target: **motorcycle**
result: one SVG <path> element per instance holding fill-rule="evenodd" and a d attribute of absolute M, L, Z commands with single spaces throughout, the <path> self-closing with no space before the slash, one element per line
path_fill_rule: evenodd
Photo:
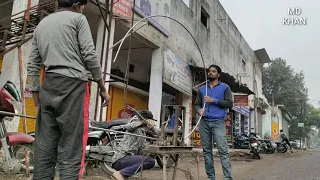
<path fill-rule="evenodd" d="M 261 159 L 260 155 L 261 149 L 261 142 L 258 140 L 262 139 L 255 133 L 251 133 L 249 137 L 250 143 L 250 149 L 252 154 L 253 152 L 253 158 Z"/>
<path fill-rule="evenodd" d="M 234 135 L 233 146 L 236 149 L 249 149 L 249 138 L 243 135 L 240 135 L 235 133 Z"/>
<path fill-rule="evenodd" d="M 261 140 L 262 150 L 263 153 L 268 154 L 272 154 L 275 152 L 277 145 L 273 142 L 275 141 L 269 140 Z"/>
<path fill-rule="evenodd" d="M 88 135 L 88 141 L 86 149 L 87 150 L 86 157 L 86 162 L 94 161 L 98 161 L 99 164 L 103 171 L 110 175 L 116 171 L 112 167 L 112 162 L 111 160 L 115 150 L 114 148 L 118 146 L 124 136 L 125 135 L 119 135 L 113 132 L 109 132 L 100 130 L 95 130 L 91 128 L 91 129 Z M 110 122 L 97 122 L 91 121 L 89 128 L 94 127 L 119 131 L 126 132 L 125 126 L 128 122 L 129 124 L 133 118 L 138 118 L 135 116 L 131 119 L 126 119 L 114 120 Z M 150 154 L 156 160 L 158 165 L 162 168 L 163 167 L 162 156 L 160 155 L 154 155 Z M 173 157 L 169 157 L 166 167 L 168 168 L 173 166 L 175 162 L 174 161 Z M 158 136 L 157 134 L 147 133 L 146 132 L 146 136 L 154 138 Z M 149 143 L 153 143 L 153 140 L 148 139 Z"/>
<path fill-rule="evenodd" d="M 28 165 L 31 172 L 34 168 L 33 162 L 34 164 L 34 143 L 35 139 L 30 135 L 18 132 L 7 132 L 5 121 L 12 121 L 14 117 L 0 114 L 0 149 L 2 146 L 4 152 L 1 165 L 2 171 L 6 174 L 15 174 L 20 173 L 27 170 L 26 162 L 25 153 L 29 153 Z M 0 95 L 0 110 L 12 113 L 18 113 L 16 105 L 21 102 L 21 98 L 17 89 L 13 83 L 8 80 L 1 90 Z"/>
<path fill-rule="evenodd" d="M 114 153 L 114 149 L 120 141 L 124 135 L 119 135 L 113 132 L 109 132 L 105 131 L 92 129 L 91 127 L 103 128 L 104 129 L 109 129 L 117 131 L 121 131 L 125 132 L 125 125 L 131 121 L 128 119 L 119 119 L 117 120 L 113 120 L 110 122 L 102 122 L 90 121 L 89 125 L 89 129 L 88 138 L 86 149 L 86 160 L 85 167 L 88 163 L 93 161 L 98 162 L 99 166 L 101 167 L 103 171 L 110 175 L 111 175 L 116 171 L 112 167 L 112 157 Z"/>
<path fill-rule="evenodd" d="M 276 142 L 277 146 L 276 150 L 281 153 L 286 153 L 288 149 L 289 148 L 287 144 L 283 142 Z"/>

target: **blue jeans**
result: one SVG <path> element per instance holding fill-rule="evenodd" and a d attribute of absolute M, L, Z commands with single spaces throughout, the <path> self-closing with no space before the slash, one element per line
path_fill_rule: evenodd
<path fill-rule="evenodd" d="M 118 171 L 120 171 L 121 175 L 124 177 L 129 177 L 133 176 L 138 169 L 138 167 L 140 172 L 141 168 L 140 168 L 143 161 L 143 170 L 145 170 L 153 168 L 155 164 L 155 160 L 149 156 L 148 157 L 144 156 L 136 155 L 128 155 L 120 159 L 113 164 L 113 168 Z"/>
<path fill-rule="evenodd" d="M 209 180 L 215 180 L 215 173 L 213 157 L 213 139 L 215 140 L 220 157 L 222 165 L 225 180 L 232 180 L 231 173 L 231 165 L 227 146 L 226 131 L 225 120 L 208 121 L 204 119 L 201 119 L 200 126 L 201 145 L 202 145 L 204 155 L 205 165 L 206 172 L 208 176 Z"/>

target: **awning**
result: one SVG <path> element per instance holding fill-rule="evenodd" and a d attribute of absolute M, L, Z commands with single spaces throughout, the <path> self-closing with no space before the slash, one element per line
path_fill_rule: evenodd
<path fill-rule="evenodd" d="M 270 63 L 271 61 L 269 56 L 265 49 L 266 48 L 261 48 L 263 49 L 255 50 L 254 52 L 256 56 L 257 56 L 260 61 L 260 62 L 265 63 Z"/>
<path fill-rule="evenodd" d="M 246 85 L 239 82 L 231 75 L 227 73 L 223 72 L 222 72 L 219 79 L 220 79 L 221 82 L 228 84 L 232 91 L 232 92 L 237 93 L 242 93 L 250 95 L 255 93 L 249 89 Z M 194 65 L 189 65 L 191 69 L 195 74 L 196 72 L 196 82 L 200 83 L 205 81 L 204 69 L 202 67 L 192 66 Z M 197 90 L 199 87 L 196 89 L 193 90 Z M 195 85 L 197 85 L 196 83 Z"/>

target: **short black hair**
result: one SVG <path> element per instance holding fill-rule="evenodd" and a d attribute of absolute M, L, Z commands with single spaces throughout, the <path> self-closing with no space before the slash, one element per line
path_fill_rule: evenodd
<path fill-rule="evenodd" d="M 217 65 L 216 65 L 213 64 L 209 66 L 208 70 L 211 68 L 215 68 L 220 75 L 222 72 L 221 68 Z"/>
<path fill-rule="evenodd" d="M 138 110 L 138 113 L 134 112 L 132 113 L 132 117 L 136 115 L 137 115 L 140 120 L 142 118 L 137 114 L 139 113 L 143 118 L 148 119 L 153 119 L 153 115 L 151 111 L 147 110 Z"/>
<path fill-rule="evenodd" d="M 282 128 L 280 131 L 281 132 L 283 132 Z"/>
<path fill-rule="evenodd" d="M 70 7 L 75 3 L 80 3 L 78 4 L 83 5 L 87 4 L 87 0 L 58 0 L 58 6 L 61 7 L 67 8 Z"/>

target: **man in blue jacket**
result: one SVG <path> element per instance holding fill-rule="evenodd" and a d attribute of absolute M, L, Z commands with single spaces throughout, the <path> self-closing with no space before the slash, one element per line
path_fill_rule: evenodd
<path fill-rule="evenodd" d="M 209 180 L 215 180 L 215 174 L 213 156 L 212 150 L 213 148 L 213 139 L 215 140 L 218 150 L 222 164 L 224 176 L 224 180 L 232 180 L 231 173 L 231 164 L 229 158 L 226 135 L 226 128 L 224 119 L 227 114 L 227 109 L 233 107 L 233 102 L 232 93 L 230 87 L 226 84 L 219 81 L 219 77 L 221 73 L 221 68 L 216 65 L 210 65 L 208 72 L 208 86 L 204 85 L 200 87 L 195 103 L 196 110 L 202 117 L 200 124 L 200 128 L 201 144 L 202 144 L 205 162 L 205 167 Z M 203 106 L 205 102 L 205 108 Z"/>

